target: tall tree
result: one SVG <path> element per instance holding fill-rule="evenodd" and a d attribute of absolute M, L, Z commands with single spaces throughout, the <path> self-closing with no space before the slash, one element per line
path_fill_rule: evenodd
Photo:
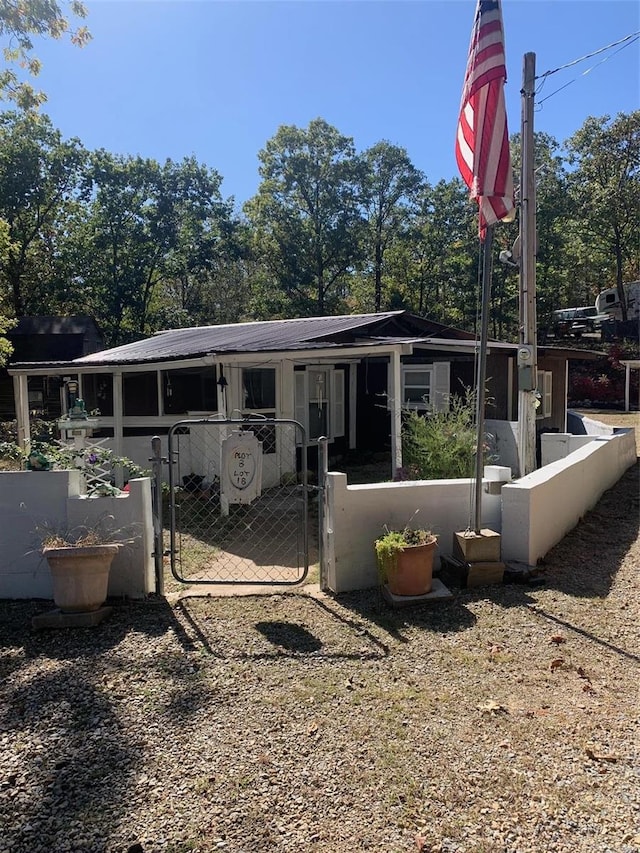
<path fill-rule="evenodd" d="M 373 308 L 378 313 L 382 307 L 383 276 L 385 254 L 394 241 L 400 238 L 402 225 L 407 223 L 413 213 L 417 212 L 417 197 L 423 181 L 423 175 L 413 166 L 405 149 L 382 140 L 362 154 L 361 203 L 365 212 L 366 229 L 367 263 L 372 272 L 374 281 L 373 294 Z"/>
<path fill-rule="evenodd" d="M 612 121 L 609 116 L 587 119 L 580 130 L 566 142 L 569 162 L 573 168 L 570 177 L 569 185 L 576 208 L 581 218 L 584 237 L 593 245 L 604 247 L 611 258 L 615 281 L 623 308 L 623 320 L 627 317 L 623 285 L 626 275 L 637 277 L 640 270 L 640 110 L 629 114 L 620 114 Z"/>
<path fill-rule="evenodd" d="M 257 195 L 245 205 L 245 211 L 256 232 L 257 246 L 271 285 L 279 288 L 282 294 L 281 307 L 286 312 L 326 314 L 339 309 L 348 290 L 349 278 L 361 255 L 361 221 L 357 196 L 358 163 L 352 141 L 322 119 L 314 119 L 305 130 L 294 126 L 282 126 L 259 154 L 261 182 Z"/>
<path fill-rule="evenodd" d="M 34 109 L 47 98 L 42 92 L 36 92 L 28 81 L 21 80 L 9 63 L 18 64 L 34 77 L 40 72 L 40 63 L 32 53 L 33 47 L 32 36 L 58 38 L 64 33 L 69 31 L 69 21 L 64 15 L 60 6 L 55 0 L 3 0 L 0 4 L 0 40 L 4 41 L 3 54 L 7 65 L 0 73 L 0 99 L 13 100 L 19 108 L 26 110 Z M 11 322 L 0 312 L 0 365 L 4 363 L 12 350 L 11 345 L 1 334 L 10 327 Z M 8 224 L 0 220 L 0 230 L 2 234 L 2 246 L 0 250 L 0 264 L 5 268 L 8 260 L 7 252 L 11 244 Z M 91 37 L 85 26 L 70 32 L 71 42 L 83 47 Z M 86 10 L 80 0 L 72 0 L 70 7 L 72 15 L 82 18 L 86 17 Z"/>
<path fill-rule="evenodd" d="M 216 172 L 197 163 L 194 158 L 185 158 L 180 164 L 169 160 L 162 166 L 153 160 L 112 155 L 105 151 L 94 153 L 90 177 L 93 199 L 84 232 L 85 258 L 82 286 L 87 294 L 98 295 L 100 313 L 111 344 L 138 337 L 152 331 L 150 320 L 154 304 L 167 284 L 180 278 L 187 285 L 199 271 L 208 269 L 215 257 L 218 245 L 230 228 L 231 205 L 222 200 L 220 193 L 221 176 Z"/>
<path fill-rule="evenodd" d="M 7 43 L 4 49 L 4 57 L 7 63 L 16 63 L 27 70 L 33 76 L 37 76 L 42 65 L 33 54 L 33 37 L 49 37 L 57 39 L 67 33 L 72 43 L 78 46 L 84 46 L 92 37 L 85 26 L 81 26 L 74 30 L 70 29 L 69 20 L 63 11 L 63 6 L 53 0 L 3 0 L 0 4 L 0 37 Z M 9 67 L 0 72 L 0 98 L 12 99 L 21 109 L 32 109 L 46 100 L 44 93 L 35 91 L 29 82 L 20 80 L 15 70 Z M 80 18 L 86 17 L 87 12 L 85 6 L 78 0 L 72 0 L 68 5 L 71 15 Z"/>
<path fill-rule="evenodd" d="M 51 301 L 48 282 L 43 274 L 43 260 L 47 251 L 47 242 L 54 242 L 60 230 L 59 221 L 65 206 L 80 195 L 82 174 L 87 154 L 77 139 L 64 141 L 46 116 L 36 117 L 28 113 L 3 113 L 0 117 L 0 214 L 8 230 L 8 249 L 0 259 L 0 285 L 5 304 L 12 315 L 18 317 L 31 313 L 44 313 Z"/>
<path fill-rule="evenodd" d="M 468 193 L 459 178 L 448 181 L 441 180 L 433 187 L 425 184 L 421 192 L 418 214 L 413 217 L 403 239 L 393 246 L 389 260 L 389 275 L 394 283 L 390 292 L 391 307 L 404 307 L 444 323 L 466 328 L 473 328 L 476 314 L 477 296 L 477 266 L 478 250 L 476 210 L 468 200 Z"/>

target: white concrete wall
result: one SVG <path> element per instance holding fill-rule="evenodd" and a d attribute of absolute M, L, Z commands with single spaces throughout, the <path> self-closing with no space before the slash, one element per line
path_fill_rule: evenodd
<path fill-rule="evenodd" d="M 325 574 L 328 586 L 334 593 L 369 588 L 378 583 L 374 543 L 385 527 L 394 528 L 409 524 L 429 528 L 439 535 L 438 554 L 451 554 L 454 532 L 467 529 L 473 516 L 473 480 L 422 481 L 348 486 L 346 474 L 328 473 L 325 500 L 326 528 L 323 541 Z M 534 565 L 577 524 L 580 519 L 637 459 L 634 430 L 624 430 L 614 435 L 582 436 L 586 443 L 568 455 L 515 482 L 502 485 L 501 494 L 491 495 L 483 490 L 482 525 L 502 534 L 502 559 Z M 496 478 L 497 466 L 486 466 L 484 486 Z"/>
<path fill-rule="evenodd" d="M 517 443 L 518 422 L 510 421 L 487 419 L 485 421 L 485 431 L 493 436 L 496 452 L 498 456 L 497 463 L 498 465 L 510 467 L 512 471 L 518 472 L 519 468 L 519 463 Z"/>
<path fill-rule="evenodd" d="M 372 587 L 378 583 L 374 544 L 375 539 L 383 533 L 385 528 L 400 528 L 408 525 L 430 529 L 438 535 L 438 560 L 440 554 L 452 554 L 453 532 L 468 529 L 474 513 L 474 481 L 469 479 L 400 482 L 348 486 L 346 474 L 328 473 L 325 511 L 327 515 L 326 537 L 323 543 L 327 582 L 330 589 L 335 593 Z M 500 532 L 500 496 L 483 492 L 482 509 L 482 526 Z"/>
<path fill-rule="evenodd" d="M 89 498 L 80 494 L 80 471 L 65 470 L 42 472 L 0 472 L 0 598 L 52 598 L 52 585 L 48 566 L 40 551 L 41 541 L 46 532 L 63 531 L 83 526 L 92 527 L 102 519 L 106 526 L 119 532 L 113 537 L 133 540 L 122 548 L 112 564 L 109 585 L 109 596 L 140 597 L 155 590 L 150 483 L 148 478 L 130 481 L 130 493 L 113 498 Z"/>
<path fill-rule="evenodd" d="M 580 421 L 586 432 L 586 434 L 593 435 L 613 435 L 614 427 L 591 418 L 584 414 L 571 410 L 570 413 L 572 417 Z"/>
<path fill-rule="evenodd" d="M 588 444 L 597 437 L 594 435 L 575 435 L 567 433 L 545 433 L 540 436 L 541 440 L 541 465 L 543 467 L 551 463 L 565 458 L 576 450 Z"/>
<path fill-rule="evenodd" d="M 625 430 L 615 435 L 597 436 L 565 458 L 551 463 L 502 489 L 502 559 L 534 565 L 575 526 L 587 511 L 593 508 L 603 493 L 617 482 L 624 472 L 637 461 L 634 430 Z"/>

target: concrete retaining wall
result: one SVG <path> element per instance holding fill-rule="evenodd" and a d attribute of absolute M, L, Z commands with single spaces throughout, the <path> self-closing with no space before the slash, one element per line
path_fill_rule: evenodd
<path fill-rule="evenodd" d="M 335 592 L 369 588 L 378 583 L 373 541 L 388 527 L 393 529 L 407 524 L 429 528 L 439 536 L 438 554 L 452 554 L 453 532 L 467 529 L 473 516 L 473 484 L 471 480 L 440 480 L 348 486 L 346 474 L 329 473 L 325 500 L 326 532 L 323 542 L 325 571 L 329 588 Z M 635 436 L 632 430 L 624 430 L 614 435 L 582 437 L 586 443 L 568 455 L 515 482 L 500 486 L 501 494 L 488 494 L 484 489 L 490 480 L 496 480 L 490 470 L 499 466 L 486 466 L 482 501 L 482 525 L 502 534 L 502 560 L 534 565 L 577 524 L 580 519 L 636 460 Z M 571 446 L 571 441 L 566 441 L 565 450 Z M 552 440 L 559 438 L 556 434 L 550 434 Z"/>
<path fill-rule="evenodd" d="M 468 479 L 399 482 L 348 486 L 346 474 L 330 472 L 327 476 L 326 513 L 326 538 L 323 544 L 328 585 L 335 593 L 372 587 L 379 583 L 373 541 L 384 532 L 385 528 L 400 528 L 407 525 L 426 528 L 438 535 L 438 554 L 452 554 L 453 532 L 467 529 L 474 512 L 474 482 Z M 482 508 L 482 526 L 500 531 L 500 496 L 483 493 Z"/>
<path fill-rule="evenodd" d="M 588 510 L 592 509 L 605 491 L 613 486 L 627 469 L 637 462 L 634 430 L 624 430 L 614 435 L 597 436 L 565 458 L 553 462 L 514 483 L 505 486 L 502 491 L 502 558 L 534 565 L 575 526 Z"/>
<path fill-rule="evenodd" d="M 146 478 L 129 481 L 130 492 L 114 498 L 102 497 L 91 498 L 80 494 L 81 482 L 80 473 L 75 470 L 39 472 L 0 472 L 0 598 L 52 598 L 52 586 L 48 564 L 39 551 L 45 533 L 94 527 L 98 524 L 115 531 L 114 540 L 129 539 L 112 563 L 108 591 L 110 596 L 142 597 L 155 590 L 150 480 Z"/>

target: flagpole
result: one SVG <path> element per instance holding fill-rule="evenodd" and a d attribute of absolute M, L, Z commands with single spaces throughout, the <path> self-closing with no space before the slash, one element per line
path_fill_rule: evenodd
<path fill-rule="evenodd" d="M 484 460 L 484 422 L 487 350 L 491 293 L 492 267 L 492 253 L 494 233 L 494 225 L 486 227 L 485 238 L 482 247 L 482 275 L 481 324 L 479 346 L 479 356 L 477 364 L 476 399 L 476 425 L 477 429 L 476 442 L 475 489 L 475 503 L 474 526 L 475 533 L 481 533 L 482 487 Z"/>

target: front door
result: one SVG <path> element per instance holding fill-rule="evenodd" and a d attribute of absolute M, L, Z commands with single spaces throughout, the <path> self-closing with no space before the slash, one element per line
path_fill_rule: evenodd
<path fill-rule="evenodd" d="M 308 437 L 312 442 L 323 436 L 329 437 L 330 411 L 329 388 L 329 372 L 327 368 L 309 368 L 307 372 L 307 386 L 308 390 L 307 405 L 308 427 Z"/>
<path fill-rule="evenodd" d="M 332 440 L 345 434 L 344 415 L 345 411 L 344 370 L 328 366 L 309 365 L 305 370 L 295 371 L 295 404 L 296 420 L 304 426 L 309 442 L 314 442 L 323 436 Z"/>

